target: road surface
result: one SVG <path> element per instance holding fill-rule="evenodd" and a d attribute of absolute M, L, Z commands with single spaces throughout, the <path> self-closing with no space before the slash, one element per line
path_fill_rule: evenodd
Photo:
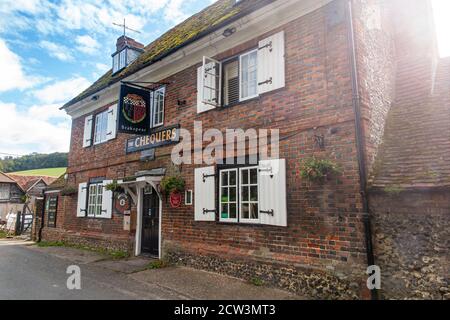
<path fill-rule="evenodd" d="M 176 294 L 159 286 L 139 282 L 124 274 L 89 264 L 80 264 L 81 276 L 81 290 L 68 290 L 67 281 L 70 274 L 66 274 L 68 266 L 75 265 L 69 260 L 59 258 L 33 249 L 22 244 L 9 241 L 0 241 L 0 300 L 15 300 L 19 299 L 32 300 L 110 300 L 118 300 L 131 299 L 135 300 L 146 299 L 180 299 Z"/>

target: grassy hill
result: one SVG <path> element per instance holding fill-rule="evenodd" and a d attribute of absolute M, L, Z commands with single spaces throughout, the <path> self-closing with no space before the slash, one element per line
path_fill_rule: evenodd
<path fill-rule="evenodd" d="M 65 173 L 66 169 L 65 167 L 62 167 L 58 168 L 51 168 L 39 169 L 23 171 L 9 173 L 11 174 L 29 176 L 43 176 L 58 177 Z"/>

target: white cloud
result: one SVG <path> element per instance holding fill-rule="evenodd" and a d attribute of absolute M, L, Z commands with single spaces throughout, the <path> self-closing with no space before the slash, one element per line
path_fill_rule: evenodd
<path fill-rule="evenodd" d="M 36 77 L 33 77 L 25 74 L 22 66 L 20 57 L 10 50 L 4 41 L 0 38 L 0 68 L 1 72 L 0 81 L 0 92 L 3 92 L 15 89 L 23 90 L 34 86 L 41 80 Z"/>
<path fill-rule="evenodd" d="M 102 72 L 106 72 L 112 68 L 110 67 L 112 66 L 101 63 L 96 63 L 96 67 L 98 71 Z"/>
<path fill-rule="evenodd" d="M 1 152 L 16 154 L 27 154 L 33 152 L 40 152 L 44 153 L 55 152 L 67 152 L 69 148 L 70 136 L 70 121 L 67 119 L 62 119 L 54 124 L 46 120 L 45 117 L 36 117 L 37 108 L 35 113 L 26 112 L 20 112 L 15 104 L 0 103 L 0 111 L 2 115 L 2 122 L 0 126 L 0 148 Z M 45 109 L 48 107 L 42 107 Z"/>
<path fill-rule="evenodd" d="M 62 0 L 57 3 L 41 0 L 0 0 L 0 13 L 2 17 L 0 21 L 0 31 L 16 32 L 18 29 L 23 30 L 32 29 L 44 34 L 65 34 L 69 31 L 85 30 L 92 33 L 108 36 L 113 28 L 113 22 L 121 23 L 125 17 L 128 25 L 132 28 L 142 30 L 149 21 L 162 18 L 171 24 L 178 22 L 186 18 L 188 14 L 181 9 L 183 0 L 105 0 L 101 1 L 95 0 Z M 17 14 L 21 12 L 28 13 L 32 17 Z M 209 0 L 204 2 L 209 5 Z"/>
<path fill-rule="evenodd" d="M 61 45 L 48 41 L 45 40 L 40 42 L 40 46 L 44 49 L 46 49 L 49 55 L 62 61 L 72 61 L 73 57 L 70 51 L 70 49 L 62 45 Z"/>
<path fill-rule="evenodd" d="M 188 15 L 182 11 L 181 7 L 183 3 L 183 0 L 170 0 L 170 1 L 166 8 L 165 7 L 164 16 L 167 21 L 173 22 L 173 24 L 176 24 L 181 22 L 186 19 Z"/>
<path fill-rule="evenodd" d="M 76 38 L 76 42 L 78 45 L 77 49 L 82 52 L 88 54 L 92 54 L 96 53 L 99 49 L 100 45 L 95 39 L 88 35 L 85 35 L 81 36 L 77 36 Z"/>
<path fill-rule="evenodd" d="M 88 80 L 82 77 L 77 77 L 70 79 L 66 80 L 57 82 L 47 86 L 39 90 L 34 91 L 32 94 L 43 103 L 46 104 L 63 103 L 68 101 L 86 89 L 90 84 Z"/>
<path fill-rule="evenodd" d="M 69 117 L 64 111 L 60 110 L 61 104 L 50 104 L 48 105 L 35 105 L 30 107 L 27 112 L 30 117 L 37 119 L 46 121 L 51 120 L 59 120 L 64 119 L 68 121 Z"/>

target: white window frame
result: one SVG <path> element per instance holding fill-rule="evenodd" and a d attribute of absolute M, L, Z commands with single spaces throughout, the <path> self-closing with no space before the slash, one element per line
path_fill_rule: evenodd
<path fill-rule="evenodd" d="M 97 145 L 108 141 L 108 113 L 109 109 L 99 113 L 95 115 L 94 130 L 94 145 Z M 99 120 L 97 120 L 101 117 L 100 129 L 99 128 Z M 98 135 L 101 138 L 97 139 Z M 101 132 L 97 132 L 99 131 L 97 130 L 101 130 Z M 104 139 L 101 137 L 104 136 Z"/>
<path fill-rule="evenodd" d="M 239 178 L 238 182 L 239 188 L 239 220 L 241 223 L 254 224 L 259 224 L 260 222 L 259 201 L 259 197 L 258 170 L 259 166 L 252 166 L 250 167 L 245 167 L 239 168 Z M 242 193 L 242 187 L 245 186 L 249 188 L 249 201 L 244 202 L 249 204 L 249 217 L 250 215 L 250 206 L 252 203 L 256 203 L 258 207 L 258 218 L 256 219 L 248 219 L 242 218 L 242 206 L 243 202 Z M 256 174 L 257 178 L 256 184 L 252 184 L 250 180 L 250 176 L 249 174 L 249 179 L 247 184 L 244 185 L 242 181 L 241 180 L 242 175 L 242 171 L 249 171 L 252 169 L 256 169 L 257 175 Z M 251 186 L 256 186 L 257 188 L 257 200 L 255 201 L 251 201 Z"/>
<path fill-rule="evenodd" d="M 117 70 L 120 70 L 126 67 L 127 65 L 127 48 L 126 48 L 119 52 L 119 69 Z"/>
<path fill-rule="evenodd" d="M 115 72 L 119 71 L 119 53 L 116 53 L 113 57 L 113 73 L 117 73 Z"/>
<path fill-rule="evenodd" d="M 185 193 L 185 205 L 193 205 L 193 190 L 186 190 Z M 188 195 L 189 193 L 189 197 L 190 201 L 188 201 Z"/>
<path fill-rule="evenodd" d="M 165 96 L 166 90 L 165 86 L 162 87 L 154 91 L 152 95 L 152 102 L 151 125 L 153 128 L 158 127 L 164 125 L 165 102 Z M 160 113 L 162 113 L 161 121 L 160 122 L 156 122 L 156 114 L 157 100 L 156 95 L 157 97 L 157 92 L 162 92 L 162 109 Z"/>
<path fill-rule="evenodd" d="M 239 189 L 238 191 L 239 185 L 239 172 L 238 168 L 233 168 L 229 169 L 223 169 L 219 171 L 219 206 L 218 210 L 219 214 L 219 221 L 224 222 L 228 222 L 235 223 L 239 222 Z M 226 186 L 229 192 L 230 187 L 235 187 L 236 189 L 236 200 L 233 202 L 228 201 L 227 203 L 228 207 L 228 213 L 229 215 L 229 210 L 230 204 L 235 204 L 236 206 L 236 218 L 222 218 L 222 193 L 223 183 L 222 173 L 225 173 L 223 172 L 228 172 L 228 177 L 227 186 Z M 236 185 L 229 185 L 230 177 L 229 172 L 235 172 L 236 176 Z"/>
<path fill-rule="evenodd" d="M 87 213 L 87 217 L 92 217 L 94 218 L 102 215 L 103 186 L 103 182 L 97 182 L 95 183 L 91 183 L 88 185 L 87 202 L 87 207 L 86 211 Z"/>
<path fill-rule="evenodd" d="M 252 50 L 240 55 L 239 58 L 239 100 L 240 102 L 248 100 L 255 98 L 259 96 L 258 89 L 258 62 L 257 64 L 258 58 L 258 50 L 257 48 L 253 50 Z M 248 56 L 254 53 L 256 53 L 256 91 L 255 95 L 253 95 L 245 97 L 242 96 L 242 85 L 243 83 L 242 78 L 243 70 L 242 65 L 242 61 L 243 57 Z"/>

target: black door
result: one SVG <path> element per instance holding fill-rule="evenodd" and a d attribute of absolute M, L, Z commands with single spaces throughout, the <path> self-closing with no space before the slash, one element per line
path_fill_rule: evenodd
<path fill-rule="evenodd" d="M 148 191 L 144 192 L 143 201 L 143 221 L 142 228 L 141 253 L 151 255 L 157 257 L 159 256 L 159 198 L 157 194 L 153 188 Z"/>

